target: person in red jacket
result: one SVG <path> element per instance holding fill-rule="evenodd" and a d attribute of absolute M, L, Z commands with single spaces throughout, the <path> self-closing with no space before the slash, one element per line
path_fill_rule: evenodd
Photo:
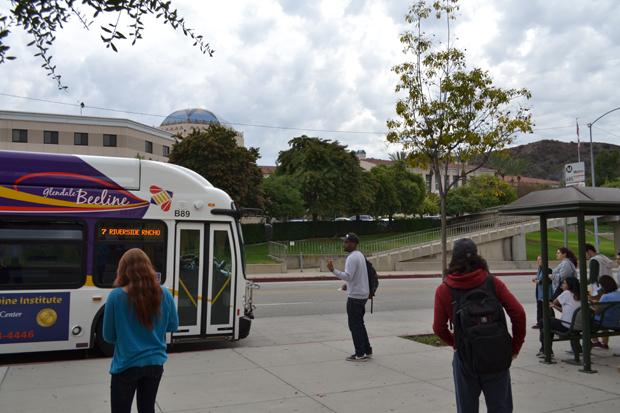
<path fill-rule="evenodd" d="M 484 392 L 488 413 L 494 413 L 513 412 L 511 383 L 509 370 L 496 374 L 478 374 L 474 372 L 460 359 L 456 348 L 455 337 L 448 324 L 453 321 L 453 300 L 451 289 L 464 290 L 470 290 L 478 287 L 485 283 L 489 274 L 487 263 L 478 253 L 476 244 L 470 239 L 461 239 L 454 242 L 452 253 L 452 258 L 445 278 L 440 286 L 436 290 L 435 297 L 433 330 L 438 337 L 447 344 L 455 348 L 455 354 L 453 360 L 453 373 L 455 384 L 456 400 L 458 413 L 470 413 L 479 411 L 479 401 L 480 393 Z M 493 277 L 496 295 L 510 318 L 512 325 L 512 349 L 513 359 L 517 357 L 523 344 L 526 332 L 526 318 L 524 308 L 499 278 Z"/>

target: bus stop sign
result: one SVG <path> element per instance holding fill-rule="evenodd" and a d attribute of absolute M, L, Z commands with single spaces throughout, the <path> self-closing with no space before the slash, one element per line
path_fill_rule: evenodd
<path fill-rule="evenodd" d="M 564 166 L 564 170 L 565 182 L 566 186 L 585 186 L 585 164 L 586 163 L 582 162 L 567 164 Z"/>

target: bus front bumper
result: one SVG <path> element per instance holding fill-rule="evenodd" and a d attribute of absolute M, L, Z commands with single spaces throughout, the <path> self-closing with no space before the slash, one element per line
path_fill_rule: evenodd
<path fill-rule="evenodd" d="M 249 334 L 251 326 L 251 322 L 252 322 L 251 318 L 247 316 L 242 316 L 239 320 L 239 339 L 243 339 L 247 337 Z"/>

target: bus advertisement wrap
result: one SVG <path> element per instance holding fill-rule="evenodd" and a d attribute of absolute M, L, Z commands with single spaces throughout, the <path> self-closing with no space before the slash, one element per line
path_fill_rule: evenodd
<path fill-rule="evenodd" d="M 0 293 L 0 344 L 54 341 L 64 341 L 68 339 L 69 327 L 70 293 L 66 292 L 56 293 Z"/>

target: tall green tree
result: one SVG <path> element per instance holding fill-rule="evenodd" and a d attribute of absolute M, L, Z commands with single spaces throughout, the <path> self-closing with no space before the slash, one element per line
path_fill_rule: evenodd
<path fill-rule="evenodd" d="M 403 33 L 400 38 L 407 61 L 392 68 L 399 78 L 396 88 L 398 99 L 395 110 L 398 118 L 387 120 L 389 142 L 400 143 L 413 161 L 430 169 L 434 175 L 441 178 L 438 186 L 440 200 L 441 220 L 442 268 L 447 268 L 446 201 L 448 192 L 455 183 L 449 179 L 448 171 L 451 164 L 463 164 L 462 175 L 470 174 L 484 165 L 493 151 L 500 150 L 513 141 L 516 132 L 531 132 L 531 117 L 527 108 L 517 103 L 531 98 L 530 92 L 525 89 L 506 89 L 495 86 L 489 73 L 479 68 L 471 68 L 467 66 L 464 52 L 452 45 L 451 23 L 458 8 L 458 0 L 439 0 L 430 5 L 425 1 L 418 1 L 412 5 L 405 19 L 413 28 Z M 446 35 L 443 42 L 425 32 L 422 27 L 432 16 L 446 21 Z"/>
<path fill-rule="evenodd" d="M 454 189 L 449 192 L 447 200 L 447 211 L 448 215 L 460 215 L 464 213 L 476 213 L 482 210 L 508 204 L 517 199 L 517 191 L 513 186 L 498 177 L 491 175 L 472 176 L 466 184 Z"/>
<path fill-rule="evenodd" d="M 613 180 L 611 180 L 606 182 L 602 185 L 603 187 L 616 188 L 620 188 L 620 178 Z"/>
<path fill-rule="evenodd" d="M 399 212 L 409 215 L 415 214 L 424 200 L 426 192 L 426 187 L 424 179 L 421 175 L 411 172 L 406 161 L 397 161 L 392 165 L 394 180 L 400 203 Z"/>
<path fill-rule="evenodd" d="M 330 218 L 351 210 L 353 201 L 359 198 L 359 191 L 363 189 L 363 171 L 355 154 L 338 142 L 304 135 L 290 140 L 288 150 L 280 152 L 277 163 L 276 173 L 282 175 L 290 175 L 298 184 L 307 209 L 314 221 L 322 217 Z"/>
<path fill-rule="evenodd" d="M 404 157 L 389 165 L 381 165 L 376 167 L 371 170 L 371 174 L 377 183 L 374 203 L 372 209 L 374 215 L 387 215 L 391 221 L 395 213 L 414 214 L 418 212 L 424 200 L 426 191 L 424 179 L 421 176 L 410 171 Z"/>
<path fill-rule="evenodd" d="M 603 151 L 596 156 L 595 165 L 595 176 L 597 185 L 601 185 L 614 180 L 620 177 L 620 150 L 611 150 L 607 151 Z"/>
<path fill-rule="evenodd" d="M 370 173 L 374 178 L 377 184 L 374 196 L 374 201 L 371 209 L 373 214 L 376 216 L 388 216 L 391 221 L 393 216 L 393 215 L 401 211 L 401 201 L 395 179 L 394 169 L 387 165 L 381 165 L 372 169 Z"/>
<path fill-rule="evenodd" d="M 357 216 L 371 212 L 375 201 L 375 195 L 377 191 L 379 183 L 377 182 L 375 178 L 370 172 L 362 171 L 360 182 L 360 186 L 357 191 L 352 191 L 349 205 L 345 212 L 348 214 Z"/>
<path fill-rule="evenodd" d="M 427 192 L 422 203 L 416 212 L 422 217 L 428 215 L 434 216 L 439 214 L 439 198 L 436 194 L 431 192 Z"/>
<path fill-rule="evenodd" d="M 221 189 L 228 193 L 239 207 L 263 208 L 263 196 L 261 190 L 263 176 L 255 161 L 260 157 L 258 148 L 247 148 L 237 145 L 236 140 L 237 131 L 223 125 L 211 124 L 207 130 L 194 130 L 186 137 L 174 145 L 170 154 L 169 162 L 186 167 L 200 174 L 216 187 Z"/>
<path fill-rule="evenodd" d="M 120 41 L 127 40 L 133 45 L 143 37 L 145 17 L 153 16 L 174 29 L 182 32 L 204 54 L 213 55 L 214 51 L 202 36 L 189 27 L 184 19 L 168 0 L 10 0 L 10 9 L 6 12 L 0 11 L 0 64 L 17 58 L 9 53 L 10 47 L 7 41 L 14 28 L 25 30 L 33 40 L 27 45 L 37 49 L 34 55 L 42 59 L 42 66 L 49 76 L 56 81 L 59 89 L 66 89 L 57 70 L 50 50 L 55 43 L 57 31 L 73 18 L 77 19 L 85 30 L 89 30 L 96 19 L 108 19 L 100 23 L 101 39 L 105 46 L 117 53 L 117 45 Z M 120 22 L 125 22 L 127 26 L 121 27 Z"/>
<path fill-rule="evenodd" d="M 268 216 L 286 220 L 295 217 L 303 216 L 305 212 L 304 202 L 300 191 L 297 184 L 289 176 L 273 174 L 263 180 L 263 189 L 265 200 L 265 211 Z"/>

